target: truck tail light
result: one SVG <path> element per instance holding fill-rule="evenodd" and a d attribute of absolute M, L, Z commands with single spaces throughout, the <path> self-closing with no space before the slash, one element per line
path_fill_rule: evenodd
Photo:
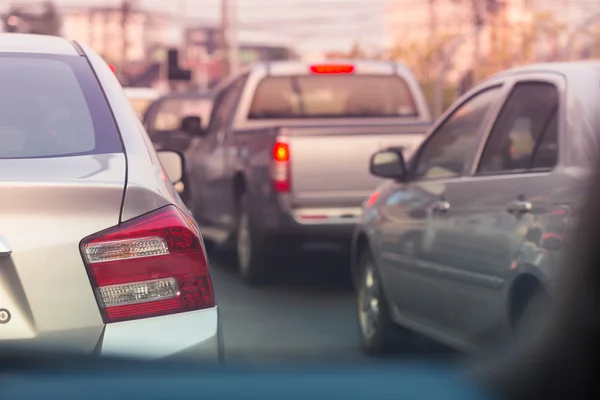
<path fill-rule="evenodd" d="M 311 73 L 316 74 L 350 74 L 354 73 L 355 69 L 354 65 L 350 64 L 321 64 L 317 65 L 312 65 L 309 67 Z"/>
<path fill-rule="evenodd" d="M 195 223 L 175 206 L 167 206 L 85 238 L 80 245 L 83 258 L 105 323 L 117 322 L 177 313 L 213 307 L 215 303 L 212 281 L 204 247 Z"/>
<path fill-rule="evenodd" d="M 272 177 L 275 191 L 282 193 L 289 192 L 291 187 L 290 176 L 290 151 L 288 143 L 281 139 L 275 142 L 273 149 L 273 154 Z"/>

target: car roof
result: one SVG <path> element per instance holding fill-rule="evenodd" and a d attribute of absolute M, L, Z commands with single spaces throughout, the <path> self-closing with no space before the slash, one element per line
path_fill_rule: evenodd
<path fill-rule="evenodd" d="M 376 74 L 389 75 L 400 72 L 409 72 L 408 66 L 400 62 L 384 60 L 340 59 L 332 59 L 330 60 L 313 61 L 293 60 L 267 61 L 260 61 L 252 64 L 251 69 L 266 71 L 270 75 L 288 75 L 293 74 L 306 75 L 310 74 L 310 66 L 317 65 L 353 65 L 357 74 Z"/>
<path fill-rule="evenodd" d="M 215 95 L 211 92 L 176 92 L 174 93 L 169 93 L 164 95 L 160 97 L 160 100 L 173 99 L 204 99 L 211 100 Z"/>
<path fill-rule="evenodd" d="M 18 52 L 27 53 L 50 54 L 68 55 L 79 56 L 78 52 L 73 43 L 66 39 L 61 37 L 46 35 L 11 33 L 0 33 L 0 52 Z"/>
<path fill-rule="evenodd" d="M 551 72 L 565 74 L 574 73 L 583 69 L 590 69 L 600 70 L 600 60 L 577 60 L 579 61 L 557 62 L 552 62 L 536 63 L 509 69 L 498 73 L 490 77 L 489 79 L 514 75 L 529 72 Z"/>

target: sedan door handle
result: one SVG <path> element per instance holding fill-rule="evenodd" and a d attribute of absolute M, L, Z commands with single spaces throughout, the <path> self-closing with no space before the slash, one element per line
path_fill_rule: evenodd
<path fill-rule="evenodd" d="M 529 202 L 524 200 L 516 200 L 512 202 L 507 206 L 507 211 L 512 214 L 521 214 L 530 212 L 533 208 L 532 203 Z"/>
<path fill-rule="evenodd" d="M 433 206 L 433 211 L 437 213 L 442 213 L 447 212 L 450 208 L 451 207 L 450 203 L 444 200 L 440 200 L 440 201 L 435 202 Z"/>

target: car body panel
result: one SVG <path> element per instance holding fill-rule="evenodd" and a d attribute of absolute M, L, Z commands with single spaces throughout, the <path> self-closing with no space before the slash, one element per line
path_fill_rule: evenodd
<path fill-rule="evenodd" d="M 79 249 L 79 243 L 82 238 L 111 226 L 118 224 L 125 182 L 125 154 L 106 154 L 104 155 L 38 159 L 0 159 L 0 234 L 12 249 L 11 257 L 0 257 L 0 306 L 11 313 L 11 320 L 0 328 L 0 341 L 8 340 L 17 345 L 45 346 L 92 352 L 96 346 L 104 326 Z"/>
<path fill-rule="evenodd" d="M 216 91 L 212 121 L 219 112 L 225 123 L 210 126 L 206 138 L 193 138 L 186 155 L 186 165 L 189 182 L 189 203 L 207 235 L 216 242 L 225 243 L 236 230 L 237 185 L 242 181 L 258 229 L 269 235 L 289 238 L 288 242 L 333 242 L 347 246 L 359 214 L 361 203 L 380 181 L 365 173 L 371 153 L 381 147 L 391 146 L 411 148 L 418 146 L 431 122 L 431 115 L 420 86 L 409 69 L 399 63 L 345 60 L 327 62 L 355 65 L 355 75 L 398 77 L 404 80 L 414 103 L 416 115 L 375 117 L 299 118 L 254 120 L 247 117 L 258 85 L 264 78 L 295 75 L 310 75 L 310 63 L 297 61 L 260 63 L 223 83 Z M 291 189 L 289 193 L 278 193 L 272 188 L 273 146 L 277 140 L 287 141 L 290 148 Z M 224 107 L 217 105 L 224 99 Z"/>
<path fill-rule="evenodd" d="M 509 91 L 519 82 L 550 82 L 559 92 L 558 125 L 558 163 L 551 169 L 547 170 L 481 175 L 476 173 L 486 139 L 508 92 L 499 97 L 500 103 L 493 112 L 480 140 L 480 145 L 467 162 L 463 177 L 402 182 L 387 181 L 378 188 L 381 194 L 374 204 L 364 204 L 362 220 L 354 235 L 354 266 L 363 245 L 371 249 L 381 273 L 386 296 L 392 304 L 394 321 L 462 350 L 473 351 L 487 346 L 509 336 L 514 328 L 515 292 L 524 279 L 535 279 L 546 293 L 554 294 L 562 273 L 559 265 L 570 229 L 580 207 L 600 128 L 597 116 L 597 105 L 600 101 L 600 90 L 589 90 L 590 82 L 600 82 L 600 63 L 570 63 L 540 64 L 503 72 L 482 83 L 458 100 L 432 128 L 430 136 L 458 104 L 486 86 L 501 82 Z M 517 199 L 524 199 L 532 204 L 531 210 L 522 215 L 507 213 L 507 207 Z M 452 206 L 443 214 L 433 214 L 432 204 L 442 199 Z M 553 245 L 547 245 L 544 238 L 556 239 Z"/>
<path fill-rule="evenodd" d="M 152 358 L 175 356 L 220 360 L 222 356 L 222 335 L 217 306 L 205 310 L 137 320 L 114 324 L 104 324 L 79 248 L 83 238 L 169 204 L 175 205 L 191 216 L 164 171 L 157 155 L 141 123 L 112 71 L 99 55 L 86 46 L 47 36 L 9 34 L 0 36 L 0 50 L 69 54 L 75 57 L 86 57 L 97 77 L 119 132 L 123 153 L 38 158 L 0 159 L 0 236 L 4 250 L 0 255 L 0 308 L 10 311 L 9 318 L 0 325 L 0 344 L 29 349 L 46 349 Z M 145 347 L 133 345 L 136 334 L 139 342 L 149 344 Z M 152 337 L 152 343 L 141 340 Z"/>

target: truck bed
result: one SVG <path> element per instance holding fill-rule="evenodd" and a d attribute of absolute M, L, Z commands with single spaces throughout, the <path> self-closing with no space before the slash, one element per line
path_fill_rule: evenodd
<path fill-rule="evenodd" d="M 292 208 L 358 207 L 367 196 L 374 190 L 381 180 L 369 174 L 369 159 L 375 151 L 392 146 L 406 148 L 405 157 L 409 157 L 423 139 L 430 125 L 426 122 L 388 125 L 354 125 L 298 127 L 281 128 L 280 134 L 285 137 L 290 147 L 292 202 Z"/>

